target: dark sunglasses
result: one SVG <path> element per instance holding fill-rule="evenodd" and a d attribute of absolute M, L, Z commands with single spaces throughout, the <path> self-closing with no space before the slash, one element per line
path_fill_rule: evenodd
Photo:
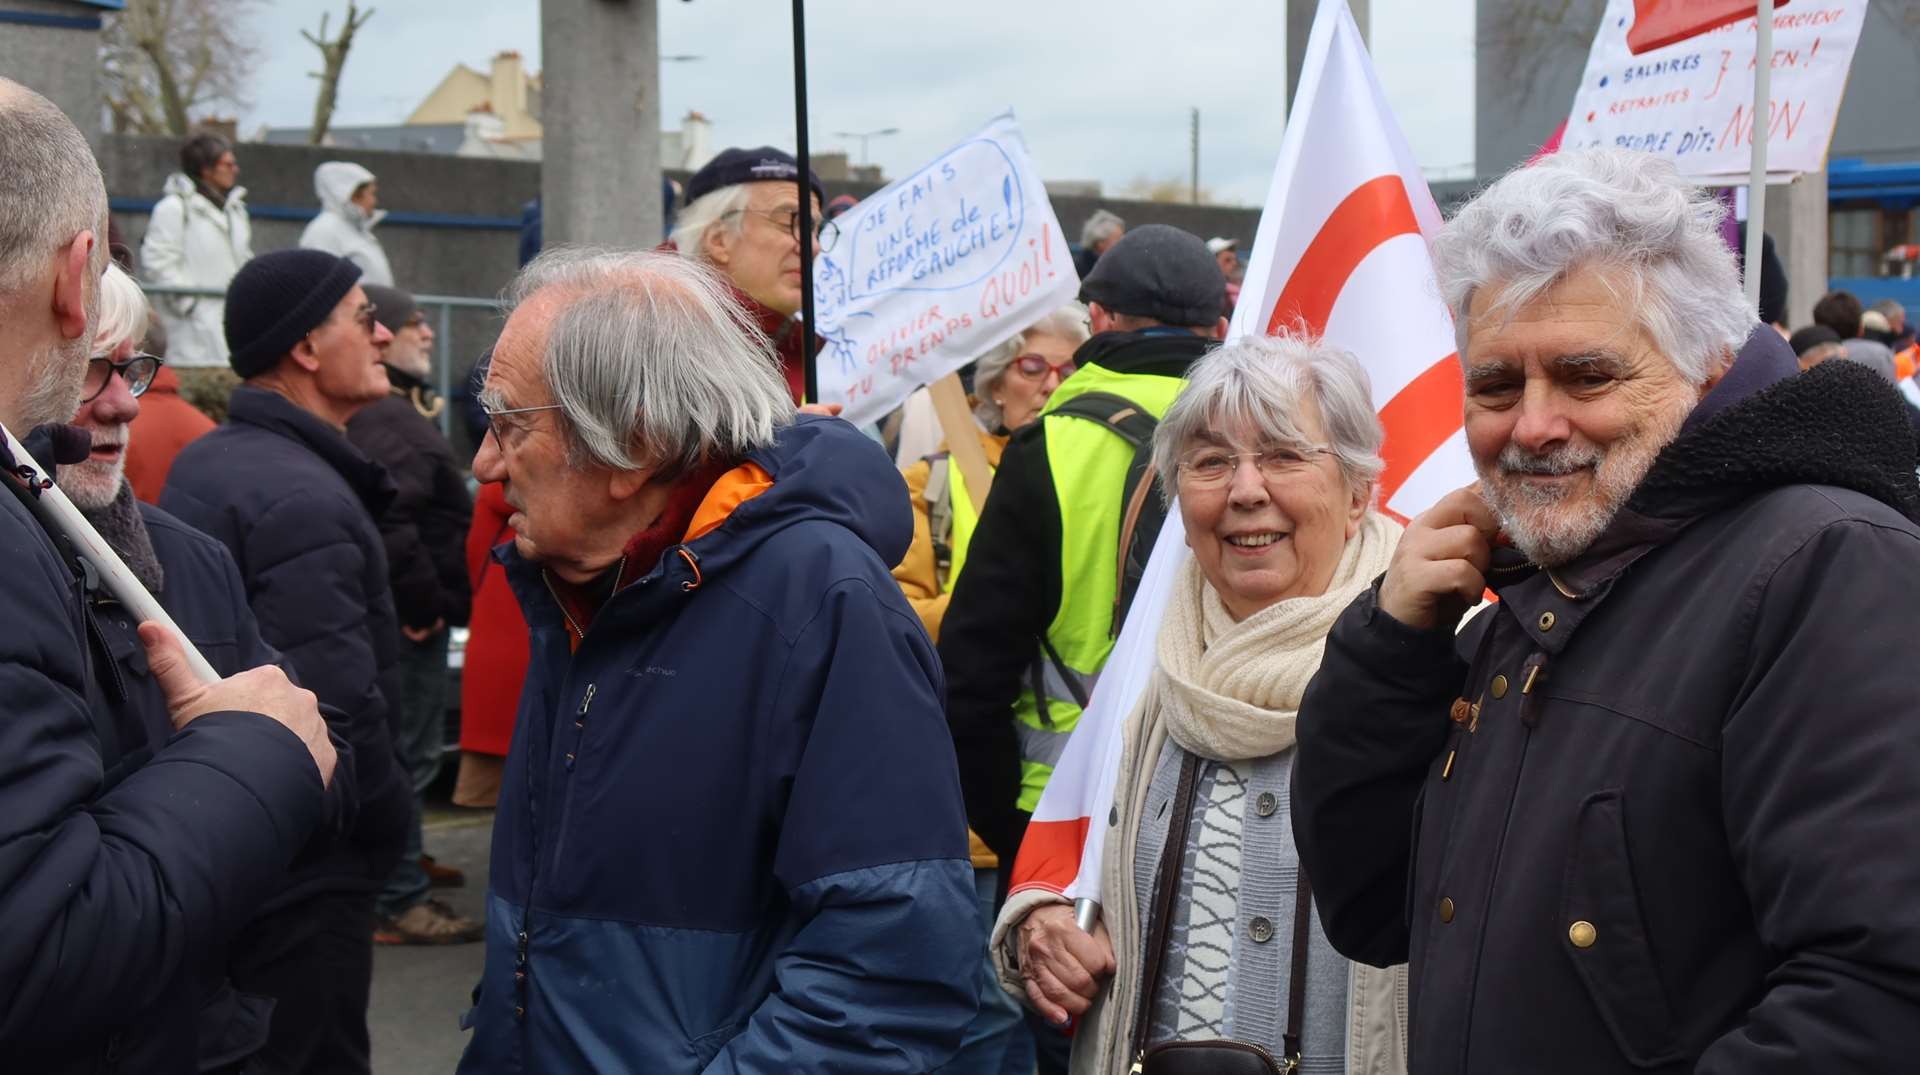
<path fill-rule="evenodd" d="M 121 376 L 130 395 L 138 398 L 147 391 L 163 362 L 160 357 L 144 353 L 135 353 L 125 361 L 115 362 L 108 356 L 94 356 L 89 359 L 86 377 L 83 383 L 82 405 L 91 402 L 103 393 L 115 372 Z"/>

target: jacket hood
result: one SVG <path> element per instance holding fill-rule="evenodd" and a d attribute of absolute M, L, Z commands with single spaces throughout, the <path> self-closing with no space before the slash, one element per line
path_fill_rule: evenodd
<path fill-rule="evenodd" d="M 1794 484 L 1820 484 L 1846 488 L 1879 500 L 1911 519 L 1920 520 L 1920 482 L 1915 481 L 1916 446 L 1903 397 L 1871 368 L 1852 362 L 1830 361 L 1763 387 L 1696 426 L 1686 428 L 1660 455 L 1630 501 L 1627 509 L 1654 516 L 1695 516 L 1767 489 Z"/>
<path fill-rule="evenodd" d="M 872 549 L 885 565 L 897 564 L 905 555 L 913 534 L 913 515 L 904 480 L 882 447 L 841 419 L 801 415 L 777 433 L 773 443 L 748 455 L 748 461 L 759 465 L 774 479 L 771 488 L 738 506 L 722 525 L 686 546 L 698 559 L 702 574 L 710 576 L 752 553 L 763 542 L 789 527 L 809 522 L 828 522 L 847 529 Z M 665 557 L 663 565 L 677 558 Z"/>
<path fill-rule="evenodd" d="M 172 195 L 187 199 L 200 192 L 195 181 L 183 173 L 174 171 L 163 183 L 162 196 Z M 247 192 L 244 186 L 236 185 L 227 192 L 226 205 L 231 206 L 244 202 Z M 212 203 L 208 200 L 208 205 L 212 208 Z M 201 199 L 206 200 L 204 194 Z"/>
<path fill-rule="evenodd" d="M 355 189 L 377 177 L 364 166 L 351 162 L 331 161 L 317 165 L 314 176 L 314 188 L 323 211 L 338 215 L 363 230 L 372 228 L 385 218 L 386 210 L 376 210 L 370 217 L 350 200 Z"/>

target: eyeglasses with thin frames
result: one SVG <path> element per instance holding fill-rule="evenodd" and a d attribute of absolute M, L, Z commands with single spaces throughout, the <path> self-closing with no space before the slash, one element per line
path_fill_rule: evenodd
<path fill-rule="evenodd" d="M 1277 482 L 1298 476 L 1311 466 L 1316 456 L 1333 454 L 1332 448 L 1323 446 L 1287 447 L 1275 445 L 1257 451 L 1231 452 L 1222 448 L 1206 447 L 1195 450 L 1179 461 L 1178 469 L 1182 484 L 1194 489 L 1212 489 L 1226 485 L 1238 469 L 1242 459 L 1252 459 L 1258 471 L 1267 482 Z"/>
<path fill-rule="evenodd" d="M 562 409 L 562 405 L 555 404 L 526 407 L 495 409 L 482 404 L 482 409 L 488 421 L 489 433 L 494 439 L 497 448 L 504 452 L 508 442 L 503 432 L 513 428 L 512 422 L 501 422 L 500 418 L 515 415 Z"/>
<path fill-rule="evenodd" d="M 98 355 L 90 357 L 83 392 L 82 405 L 92 402 L 102 394 L 116 373 L 123 379 L 131 396 L 138 397 L 144 394 L 150 386 L 164 360 L 157 356 L 145 353 L 135 353 L 124 361 L 116 362 L 108 355 Z"/>
<path fill-rule="evenodd" d="M 801 234 L 800 215 L 797 208 L 768 210 L 752 209 L 735 210 L 735 214 L 754 214 L 766 219 L 798 242 Z M 831 251 L 837 242 L 840 231 L 837 224 L 816 214 L 814 219 L 815 233 L 822 252 Z"/>

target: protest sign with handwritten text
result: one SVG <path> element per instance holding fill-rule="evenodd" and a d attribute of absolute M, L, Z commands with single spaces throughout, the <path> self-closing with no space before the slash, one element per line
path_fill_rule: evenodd
<path fill-rule="evenodd" d="M 842 404 L 844 418 L 859 425 L 876 420 L 898 406 L 914 389 L 958 369 L 1075 296 L 1079 284 L 1064 238 L 1010 112 L 939 155 L 930 164 L 874 193 L 836 220 L 840 238 L 815 261 L 817 318 L 822 345 L 817 358 L 820 402 Z"/>
<path fill-rule="evenodd" d="M 1768 171 L 1775 180 L 1823 169 L 1868 0 L 1799 0 L 1775 11 L 1769 109 L 1756 123 L 1753 96 L 1757 22 L 1751 18 L 1635 56 L 1628 51 L 1627 36 L 1635 15 L 1632 0 L 1610 0 L 1570 114 L 1561 148 L 1621 147 L 1651 152 L 1672 160 L 1683 174 L 1710 183 L 1746 182 L 1756 128 L 1768 136 Z"/>

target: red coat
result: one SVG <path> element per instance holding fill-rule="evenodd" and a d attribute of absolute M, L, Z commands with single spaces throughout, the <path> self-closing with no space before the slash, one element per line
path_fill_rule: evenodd
<path fill-rule="evenodd" d="M 472 610 L 463 668 L 461 694 L 462 713 L 460 743 L 463 750 L 498 756 L 507 755 L 529 658 L 528 629 L 501 565 L 491 558 L 491 549 L 515 536 L 507 522 L 512 513 L 500 484 L 486 484 L 480 489 L 466 543 L 467 561 L 472 591 Z"/>
<path fill-rule="evenodd" d="M 179 377 L 172 369 L 162 366 L 147 391 L 140 399 L 140 413 L 130 426 L 125 465 L 125 474 L 137 498 L 148 503 L 157 504 L 174 459 L 187 444 L 215 428 L 213 421 L 179 396 Z"/>

